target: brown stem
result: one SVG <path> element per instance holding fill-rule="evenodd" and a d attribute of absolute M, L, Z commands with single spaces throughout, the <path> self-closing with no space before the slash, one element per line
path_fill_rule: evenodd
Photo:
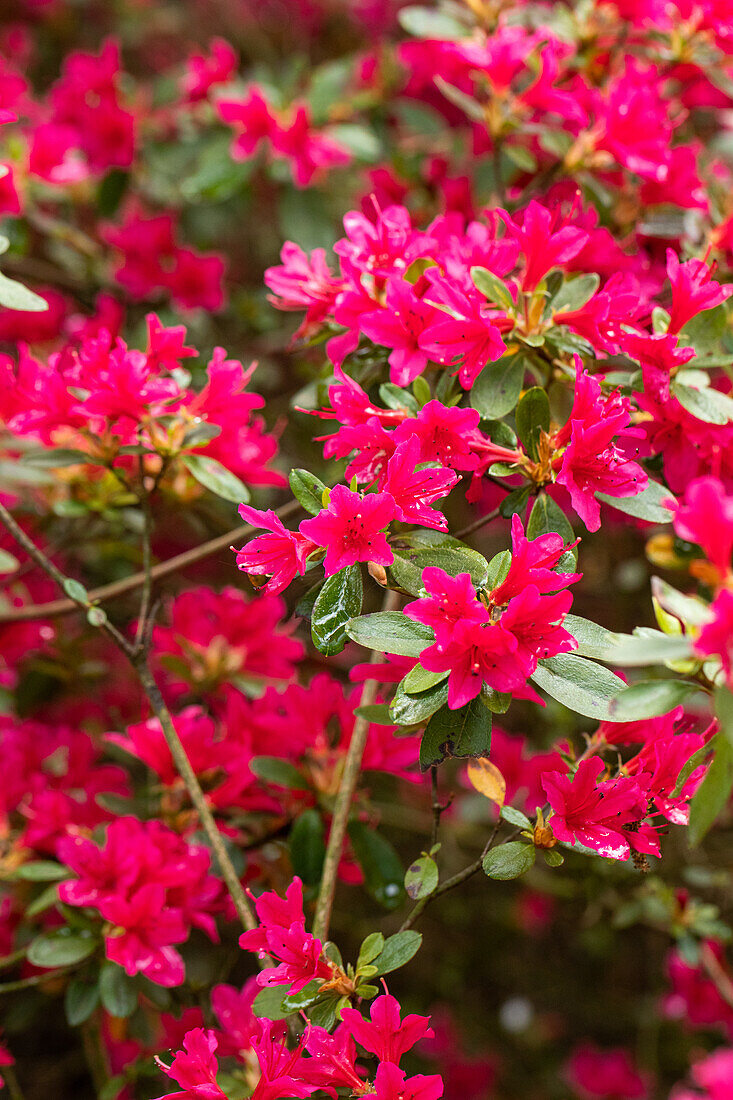
<path fill-rule="evenodd" d="M 701 948 L 701 961 L 706 972 L 713 982 L 719 994 L 729 1007 L 733 1007 L 733 982 L 709 946 L 705 943 Z"/>
<path fill-rule="evenodd" d="M 342 854 L 351 806 L 359 775 L 370 724 L 369 719 L 357 717 L 350 742 L 332 819 L 313 926 L 313 934 L 322 941 L 327 938 L 336 885 L 338 867 Z M 374 703 L 379 685 L 378 679 L 368 679 L 364 684 L 359 706 L 367 706 Z M 383 611 L 395 610 L 399 603 L 399 594 L 388 590 L 384 597 Z M 373 650 L 370 661 L 376 664 L 383 655 Z"/>
<path fill-rule="evenodd" d="M 202 789 L 177 732 L 171 715 L 153 675 L 144 652 L 137 655 L 132 662 L 138 674 L 141 684 L 153 711 L 159 721 L 167 744 L 177 770 L 184 782 L 215 856 L 242 925 L 247 931 L 257 927 L 257 920 L 228 854 L 222 837 Z"/>
<path fill-rule="evenodd" d="M 240 526 L 152 567 L 150 573 L 153 580 L 173 574 L 222 550 L 229 549 L 232 543 L 252 533 L 256 529 L 247 524 Z M 79 605 L 73 600 L 67 598 L 19 608 L 0 611 L 0 623 L 27 621 L 63 616 L 77 609 Z M 146 574 L 144 570 L 124 578 L 88 591 L 89 601 L 95 603 L 114 598 L 135 590 L 144 584 Z M 275 512 L 282 519 L 299 510 L 301 505 L 293 499 Z"/>
<path fill-rule="evenodd" d="M 498 517 L 500 513 L 499 507 L 479 518 L 457 532 L 454 537 L 459 538 L 463 538 L 473 533 L 487 523 Z"/>
<path fill-rule="evenodd" d="M 185 783 L 192 802 L 198 813 L 244 929 L 256 928 L 257 921 L 226 850 L 222 837 L 176 729 L 169 711 L 149 666 L 145 652 L 134 647 L 106 618 L 95 624 L 109 634 L 126 655 L 137 672 L 143 689 L 160 724 L 168 747 L 177 769 Z M 46 556 L 26 534 L 4 506 L 0 503 L 0 520 L 33 559 L 63 590 L 67 589 L 68 579 Z M 91 603 L 87 594 L 85 600 L 74 600 L 75 605 L 90 609 Z"/>
<path fill-rule="evenodd" d="M 97 1020 L 91 1019 L 84 1022 L 80 1029 L 84 1054 L 96 1094 L 101 1095 L 110 1079 L 111 1073 L 100 1025 Z"/>

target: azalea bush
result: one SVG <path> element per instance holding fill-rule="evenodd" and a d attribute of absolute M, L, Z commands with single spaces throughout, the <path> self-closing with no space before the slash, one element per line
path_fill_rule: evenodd
<path fill-rule="evenodd" d="M 392 0 L 118 0 L 22 0 L 0 22 L 0 703 L 0 1075 L 10 1099 L 213 1100 L 374 1097 L 383 1100 L 729 1100 L 733 1093 L 733 896 L 730 859 L 733 729 L 733 13 L 727 0 L 445 0 L 424 6 Z"/>

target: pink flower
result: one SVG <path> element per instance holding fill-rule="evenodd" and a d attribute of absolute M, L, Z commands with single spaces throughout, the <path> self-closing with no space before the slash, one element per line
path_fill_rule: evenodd
<path fill-rule="evenodd" d="M 175 726 L 194 770 L 199 775 L 206 772 L 213 772 L 224 764 L 228 755 L 224 746 L 218 741 L 214 720 L 198 706 L 188 706 L 175 716 Z M 104 737 L 107 743 L 116 745 L 141 760 L 157 773 L 163 783 L 170 786 L 179 781 L 179 774 L 172 758 L 158 718 L 150 718 L 142 722 L 128 726 L 126 735 L 109 733 Z"/>
<path fill-rule="evenodd" d="M 365 1049 L 376 1056 L 382 1062 L 391 1062 L 397 1064 L 403 1055 L 422 1039 L 433 1037 L 433 1031 L 429 1026 L 430 1018 L 413 1014 L 406 1015 L 402 1020 L 400 1005 L 394 997 L 387 994 L 375 998 L 370 1009 L 370 1020 L 366 1020 L 359 1011 L 351 1008 L 343 1009 L 341 1018 L 355 1040 Z"/>
<path fill-rule="evenodd" d="M 722 482 L 716 477 L 703 477 L 690 482 L 686 488 L 684 497 L 677 507 L 673 522 L 675 531 L 680 538 L 699 545 L 708 559 L 719 571 L 721 578 L 726 577 L 731 569 L 731 556 L 733 552 L 733 496 L 728 495 Z"/>
<path fill-rule="evenodd" d="M 220 116 L 225 123 L 242 129 L 233 142 L 231 152 L 234 160 L 245 160 L 253 155 L 261 141 L 271 138 L 277 126 L 277 119 L 267 102 L 263 92 L 255 85 L 251 85 L 245 98 L 239 101 L 226 99 L 219 100 L 216 106 Z"/>
<path fill-rule="evenodd" d="M 455 627 L 448 641 L 443 645 L 437 643 L 421 652 L 420 662 L 426 669 L 436 672 L 448 671 L 448 707 L 458 709 L 478 696 L 484 683 L 497 691 L 510 693 L 517 697 L 541 701 L 535 692 L 525 684 L 528 673 L 524 663 L 519 656 L 517 639 L 499 623 L 479 623 L 462 619 Z"/>
<path fill-rule="evenodd" d="M 569 491 L 573 507 L 591 532 L 600 528 L 600 505 L 595 496 L 596 491 L 619 497 L 635 496 L 644 489 L 648 479 L 645 471 L 634 461 L 628 458 L 614 442 L 616 435 L 627 431 L 630 419 L 629 402 L 614 395 L 607 399 L 603 399 L 599 382 L 577 366 L 576 391 L 574 406 L 568 422 L 555 436 L 556 446 L 570 438 L 562 456 L 562 462 L 557 481 Z"/>
<path fill-rule="evenodd" d="M 254 903 L 260 923 L 259 928 L 243 933 L 238 942 L 244 950 L 268 953 L 281 964 L 276 967 L 269 967 L 259 973 L 257 980 L 260 986 L 287 985 L 291 994 L 297 993 L 313 980 L 319 978 L 326 980 L 332 976 L 332 966 L 322 957 L 322 942 L 305 931 L 305 918 L 303 912 L 302 881 L 296 875 L 287 890 L 286 899 L 281 899 L 275 892 L 265 892 Z"/>
<path fill-rule="evenodd" d="M 504 581 L 490 592 L 491 603 L 497 606 L 506 604 L 525 589 L 527 585 L 533 585 L 540 593 L 555 592 L 579 580 L 583 575 L 554 571 L 567 548 L 560 534 L 549 533 L 530 540 L 526 538 L 522 522 L 518 514 L 514 512 L 511 522 L 511 533 L 512 547 L 510 568 Z"/>
<path fill-rule="evenodd" d="M 154 982 L 166 987 L 180 985 L 185 979 L 184 963 L 179 953 L 170 945 L 185 941 L 189 934 L 181 912 L 165 906 L 166 888 L 151 881 L 125 897 L 119 896 L 100 901 L 99 910 L 103 917 L 114 926 L 105 939 L 106 957 L 121 966 L 130 977 L 140 972 Z"/>
<path fill-rule="evenodd" d="M 296 187 L 306 188 L 317 172 L 347 164 L 352 158 L 348 149 L 334 140 L 313 130 L 308 109 L 306 105 L 298 105 L 291 123 L 283 128 L 279 123 L 270 134 L 274 150 L 287 158 L 290 162 Z"/>
<path fill-rule="evenodd" d="M 239 512 L 244 520 L 256 527 L 264 527 L 271 534 L 258 536 L 236 552 L 236 563 L 238 568 L 256 576 L 269 576 L 270 580 L 261 589 L 274 595 L 284 591 L 296 575 L 304 576 L 308 557 L 317 548 L 315 544 L 297 532 L 289 532 L 273 510 L 261 511 L 246 505 L 240 505 Z"/>
<path fill-rule="evenodd" d="M 436 462 L 443 466 L 461 470 L 472 470 L 478 465 L 478 459 L 474 453 L 472 443 L 481 437 L 477 429 L 480 417 L 477 410 L 444 405 L 435 398 L 425 404 L 414 419 L 403 420 L 394 433 L 395 440 L 400 443 L 416 436 L 421 445 L 419 462 Z"/>
<path fill-rule="evenodd" d="M 413 228 L 408 210 L 403 206 L 389 206 L 383 212 L 375 205 L 376 218 L 371 220 L 363 214 L 355 211 L 348 212 L 344 218 L 345 238 L 334 244 L 334 252 L 358 269 L 377 277 L 386 278 L 397 272 L 404 272 L 414 260 L 429 254 L 436 242 L 428 235 L 417 231 Z"/>
<path fill-rule="evenodd" d="M 623 771 L 630 775 L 644 775 L 643 784 L 648 797 L 653 798 L 660 813 L 671 822 L 677 824 L 687 824 L 689 820 L 689 801 L 702 781 L 706 770 L 705 765 L 698 766 L 687 779 L 677 797 L 672 796 L 682 769 L 688 761 L 705 743 L 705 736 L 696 734 L 675 733 L 670 736 L 660 736 L 646 743 L 638 754 L 626 763 Z"/>
<path fill-rule="evenodd" d="M 305 1034 L 294 1051 L 287 1048 L 287 1028 L 283 1025 L 261 1021 L 259 1037 L 252 1044 L 258 1060 L 261 1075 L 250 1100 L 280 1100 L 284 1097 L 301 1098 L 310 1096 L 318 1086 L 310 1083 L 307 1078 L 308 1060 L 303 1058 L 303 1050 L 306 1038 Z"/>
<path fill-rule="evenodd" d="M 295 335 L 303 337 L 317 330 L 333 310 L 338 293 L 343 287 L 343 281 L 334 277 L 327 264 L 325 249 L 319 248 L 313 250 L 309 256 L 296 244 L 286 241 L 280 253 L 282 264 L 265 270 L 264 281 L 272 293 L 269 299 L 276 308 L 288 311 L 306 308 L 306 317 Z"/>
<path fill-rule="evenodd" d="M 418 469 L 421 447 L 419 439 L 414 436 L 398 446 L 387 464 L 379 488 L 392 496 L 395 506 L 395 518 L 403 522 L 417 524 L 438 530 L 448 531 L 448 524 L 444 516 L 429 506 L 432 502 L 447 495 L 459 479 L 452 470 L 441 467 L 426 467 Z"/>
<path fill-rule="evenodd" d="M 678 348 L 676 335 L 670 333 L 650 334 L 649 333 L 619 333 L 618 339 L 621 349 L 641 364 L 645 395 L 657 400 L 668 401 L 670 394 L 670 380 L 684 364 L 694 358 L 694 349 L 688 347 Z"/>
<path fill-rule="evenodd" d="M 577 641 L 561 625 L 572 604 L 572 594 L 566 591 L 550 595 L 541 595 L 536 586 L 530 584 L 525 587 L 521 593 L 510 600 L 500 619 L 501 625 L 515 637 L 518 644 L 517 655 L 523 664 L 528 676 L 536 670 L 538 660 L 577 649 Z"/>
<path fill-rule="evenodd" d="M 710 607 L 711 621 L 704 625 L 693 644 L 694 651 L 704 657 L 716 657 L 720 659 L 729 686 L 733 686 L 733 592 L 724 588 L 718 594 Z"/>
<path fill-rule="evenodd" d="M 224 39 L 217 37 L 212 39 L 209 45 L 210 54 L 191 54 L 187 61 L 187 70 L 181 81 L 181 87 L 189 102 L 197 102 L 206 98 L 212 87 L 229 81 L 236 71 L 238 62 L 237 54 L 233 47 Z"/>
<path fill-rule="evenodd" d="M 470 573 L 462 573 L 453 578 L 439 567 L 426 567 L 422 574 L 423 585 L 427 595 L 406 605 L 403 613 L 434 630 L 438 644 L 445 645 L 450 642 L 455 627 L 461 622 L 488 623 L 490 618 L 487 608 L 477 599 L 476 592 Z"/>
<path fill-rule="evenodd" d="M 195 348 L 185 346 L 186 327 L 182 325 L 168 327 L 164 327 L 155 313 L 150 313 L 145 316 L 148 328 L 148 347 L 146 353 L 148 367 L 151 372 L 156 372 L 161 370 L 172 371 L 179 367 L 182 359 L 196 357 L 198 353 Z"/>
<path fill-rule="evenodd" d="M 733 294 L 733 286 L 722 286 L 711 278 L 715 267 L 710 267 L 702 260 L 693 258 L 681 263 L 673 249 L 667 249 L 667 271 L 672 291 L 672 303 L 668 333 L 677 334 L 688 321 L 701 312 L 718 306 Z"/>
<path fill-rule="evenodd" d="M 360 330 L 375 343 L 394 349 L 388 358 L 391 381 L 399 386 L 406 386 L 424 371 L 429 357 L 419 344 L 422 334 L 439 313 L 434 307 L 418 296 L 412 284 L 397 276 L 392 276 L 387 283 L 385 307 L 362 316 L 359 323 Z"/>
<path fill-rule="evenodd" d="M 187 1033 L 183 1040 L 184 1050 L 177 1052 L 171 1065 L 167 1066 L 157 1057 L 155 1059 L 160 1069 L 170 1078 L 183 1087 L 182 1091 L 166 1094 L 157 1100 L 227 1100 L 226 1095 L 217 1085 L 216 1076 L 219 1067 L 215 1053 L 218 1045 L 214 1032 L 198 1028 Z"/>
<path fill-rule="evenodd" d="M 630 853 L 630 832 L 622 832 L 624 824 L 637 822 L 646 814 L 646 799 L 633 779 L 623 778 L 598 784 L 598 779 L 604 768 L 603 762 L 595 757 L 581 762 L 572 778 L 561 772 L 547 773 L 542 776 L 542 783 L 553 811 L 550 822 L 554 834 L 558 840 L 574 844 L 578 841 L 607 858 L 626 859 Z"/>
<path fill-rule="evenodd" d="M 459 367 L 457 374 L 464 389 L 470 389 L 487 362 L 498 360 L 507 349 L 496 321 L 502 315 L 489 308 L 477 292 L 467 293 L 444 277 L 435 276 L 431 279 L 432 287 L 425 297 L 440 307 L 447 315 L 443 320 L 437 312 L 436 318 L 423 332 L 419 339 L 420 348 L 438 362 Z"/>
<path fill-rule="evenodd" d="M 392 1062 L 382 1062 L 378 1067 L 374 1083 L 374 1090 L 375 1100 L 439 1100 L 443 1095 L 443 1082 L 441 1077 L 437 1075 L 418 1075 L 407 1079 L 405 1072 Z"/>
<path fill-rule="evenodd" d="M 311 519 L 301 522 L 300 533 L 326 549 L 324 566 L 327 577 L 358 561 L 373 561 L 377 564 L 387 566 L 393 562 L 393 554 L 382 531 L 395 518 L 395 503 L 388 493 L 369 494 L 363 497 L 349 490 L 344 486 L 338 485 L 331 491 L 328 508 Z"/>
<path fill-rule="evenodd" d="M 525 267 L 521 283 L 522 291 L 531 292 L 552 268 L 566 263 L 574 258 L 586 244 L 587 234 L 584 230 L 567 224 L 563 225 L 551 211 L 533 199 L 524 210 L 512 216 L 504 210 L 497 210 L 505 223 L 508 235 L 516 241 L 525 260 Z"/>
<path fill-rule="evenodd" d="M 566 1077 L 573 1089 L 585 1100 L 645 1100 L 649 1091 L 649 1081 L 635 1067 L 629 1054 L 624 1049 L 600 1050 L 591 1044 L 584 1044 L 574 1051 L 566 1066 Z"/>

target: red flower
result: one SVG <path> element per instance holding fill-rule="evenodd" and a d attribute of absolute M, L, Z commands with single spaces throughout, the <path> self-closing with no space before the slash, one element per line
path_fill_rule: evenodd
<path fill-rule="evenodd" d="M 382 531 L 395 518 L 395 504 L 388 492 L 362 496 L 338 484 L 331 492 L 328 508 L 311 519 L 302 522 L 299 529 L 301 533 L 318 545 L 326 548 L 324 566 L 327 577 L 359 561 L 373 561 L 377 564 L 387 566 L 393 562 L 393 554 Z"/>
<path fill-rule="evenodd" d="M 452 470 L 440 467 L 416 468 L 420 460 L 420 441 L 414 436 L 398 447 L 388 462 L 379 488 L 392 496 L 395 504 L 395 518 L 403 522 L 416 524 L 439 530 L 448 531 L 447 519 L 428 505 L 434 501 L 447 495 L 459 479 Z"/>
<path fill-rule="evenodd" d="M 236 552 L 236 561 L 238 568 L 256 576 L 269 576 L 270 580 L 263 586 L 263 590 L 275 595 L 283 591 L 296 575 L 305 575 L 307 557 L 317 548 L 315 544 L 297 532 L 289 532 L 273 510 L 261 511 L 246 505 L 240 505 L 239 512 L 244 520 L 256 527 L 264 527 L 270 534 L 257 536 Z"/>

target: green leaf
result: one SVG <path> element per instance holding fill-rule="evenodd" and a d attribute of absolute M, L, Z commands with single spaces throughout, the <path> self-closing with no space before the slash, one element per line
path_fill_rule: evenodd
<path fill-rule="evenodd" d="M 511 566 L 512 556 L 511 551 L 504 550 L 495 555 L 490 561 L 488 565 L 488 573 L 485 585 L 486 589 L 490 591 L 502 584 L 509 572 Z"/>
<path fill-rule="evenodd" d="M 717 741 L 715 755 L 701 784 L 691 800 L 688 836 L 690 846 L 695 847 L 700 843 L 728 802 L 733 788 L 733 746 L 727 737 L 719 737 Z"/>
<path fill-rule="evenodd" d="M 129 977 L 121 966 L 109 961 L 105 961 L 101 968 L 99 984 L 99 990 L 102 1003 L 107 1012 L 112 1016 L 120 1019 L 130 1016 L 136 1008 L 138 1003 L 138 992 L 133 980 Z"/>
<path fill-rule="evenodd" d="M 367 126 L 350 123 L 342 123 L 328 127 L 325 131 L 327 136 L 348 149 L 358 160 L 368 163 L 373 163 L 382 157 L 382 146 L 376 133 Z"/>
<path fill-rule="evenodd" d="M 30 943 L 27 953 L 28 961 L 34 965 L 46 969 L 72 965 L 85 959 L 95 952 L 99 941 L 88 931 L 75 931 L 67 926 L 47 933 L 43 933 Z"/>
<path fill-rule="evenodd" d="M 418 694 L 433 687 L 447 678 L 449 674 L 449 670 L 438 672 L 434 672 L 426 670 L 418 663 L 404 678 L 402 682 L 403 690 L 408 694 Z"/>
<path fill-rule="evenodd" d="M 377 958 L 384 948 L 385 942 L 385 936 L 380 932 L 374 932 L 367 936 L 362 943 L 360 949 L 357 961 L 357 972 L 363 967 L 370 964 Z"/>
<path fill-rule="evenodd" d="M 511 806 L 505 805 L 500 808 L 500 816 L 505 820 L 516 827 L 527 829 L 531 829 L 531 823 L 528 817 L 521 811 Z"/>
<path fill-rule="evenodd" d="M 24 916 L 30 918 L 45 912 L 57 904 L 59 900 L 58 895 L 58 883 L 52 883 L 45 888 L 31 903 L 26 905 L 24 911 Z"/>
<path fill-rule="evenodd" d="M 287 992 L 287 985 L 265 987 L 259 991 L 253 1002 L 252 1009 L 254 1015 L 259 1018 L 263 1018 L 275 1021 L 285 1019 L 289 1014 L 287 1010 L 283 1008 L 283 1001 Z"/>
<path fill-rule="evenodd" d="M 384 702 L 379 704 L 367 705 L 359 706 L 354 709 L 354 714 L 358 717 L 362 717 L 371 723 L 384 726 L 390 726 L 394 725 L 389 710 L 389 705 Z"/>
<path fill-rule="evenodd" d="M 478 697 L 456 711 L 452 710 L 446 705 L 431 718 L 423 735 L 420 750 L 420 766 L 423 771 L 449 757 L 464 758 L 471 757 L 488 756 L 491 744 L 492 722 L 492 714 Z"/>
<path fill-rule="evenodd" d="M 328 488 L 320 479 L 305 469 L 292 469 L 289 478 L 289 483 L 293 494 L 306 511 L 313 515 L 318 514 L 322 509 L 323 494 Z"/>
<path fill-rule="evenodd" d="M 413 930 L 405 930 L 388 937 L 381 952 L 373 961 L 379 975 L 390 973 L 404 965 L 411 960 L 420 948 L 422 941 L 422 934 Z"/>
<path fill-rule="evenodd" d="M 665 680 L 640 681 L 621 691 L 611 703 L 611 720 L 619 722 L 642 720 L 666 714 L 685 701 L 699 690 L 698 685 L 683 681 L 669 679 Z"/>
<path fill-rule="evenodd" d="M 289 840 L 291 859 L 294 871 L 307 886 L 316 886 L 320 883 L 325 855 L 324 828 L 320 813 L 312 807 L 300 814 L 292 828 Z"/>
<path fill-rule="evenodd" d="M 527 452 L 533 459 L 537 459 L 537 450 L 541 431 L 549 432 L 550 418 L 549 400 L 544 389 L 536 386 L 526 391 L 517 405 L 515 417 L 517 434 Z"/>
<path fill-rule="evenodd" d="M 39 882 L 55 882 L 71 877 L 70 868 L 52 861 L 40 860 L 21 865 L 15 873 L 15 877 L 28 881 Z"/>
<path fill-rule="evenodd" d="M 208 456 L 193 454 L 184 454 L 182 458 L 183 463 L 196 480 L 204 487 L 223 499 L 236 503 L 247 502 L 250 498 L 249 491 L 241 480 L 218 461 Z"/>
<path fill-rule="evenodd" d="M 679 773 L 675 786 L 672 792 L 671 798 L 675 798 L 679 797 L 686 783 L 693 771 L 699 766 L 704 763 L 706 759 L 716 747 L 720 734 L 716 734 L 713 738 L 694 753 L 687 761 Z"/>
<path fill-rule="evenodd" d="M 470 269 L 471 279 L 478 290 L 491 301 L 508 311 L 512 309 L 514 304 L 510 289 L 501 279 L 488 269 L 477 266 Z"/>
<path fill-rule="evenodd" d="M 67 1021 L 71 1027 L 76 1027 L 85 1022 L 96 1008 L 99 1001 L 99 989 L 96 983 L 89 982 L 75 977 L 67 987 L 64 999 L 64 1007 Z"/>
<path fill-rule="evenodd" d="M 270 784 L 288 789 L 301 790 L 309 790 L 308 784 L 302 774 L 295 765 L 288 761 L 278 757 L 266 756 L 256 756 L 250 761 L 249 768 L 259 778 Z"/>
<path fill-rule="evenodd" d="M 398 11 L 398 21 L 403 30 L 416 37 L 425 39 L 446 40 L 451 40 L 464 38 L 468 32 L 465 24 L 454 17 L 450 13 L 418 5 L 410 5 Z"/>
<path fill-rule="evenodd" d="M 597 624 L 578 616 L 568 614 L 563 621 L 563 626 L 578 642 L 577 654 L 581 656 L 599 659 L 616 643 L 618 636 Z"/>
<path fill-rule="evenodd" d="M 548 533 L 559 533 L 566 545 L 574 540 L 573 529 L 564 512 L 546 492 L 540 491 L 533 505 L 528 522 L 526 534 L 528 539 L 534 539 Z"/>
<path fill-rule="evenodd" d="M 554 868 L 561 866 L 564 862 L 564 857 L 555 847 L 555 849 L 544 850 L 544 858 L 547 865 Z"/>
<path fill-rule="evenodd" d="M 502 357 L 496 362 L 487 364 L 474 383 L 469 395 L 472 407 L 478 411 L 482 419 L 501 419 L 514 409 L 521 395 L 526 368 L 526 360 L 520 353 Z"/>
<path fill-rule="evenodd" d="M 71 578 L 65 578 L 62 588 L 65 594 L 68 598 L 78 603 L 87 604 L 89 599 L 87 589 L 79 582 Z"/>
<path fill-rule="evenodd" d="M 402 412 L 406 411 L 413 416 L 417 415 L 418 410 L 418 406 L 417 402 L 411 393 L 403 388 L 391 383 L 383 383 L 379 388 L 379 395 L 385 406 Z"/>
<path fill-rule="evenodd" d="M 308 1017 L 312 1024 L 316 1026 L 322 1027 L 329 1031 L 332 1030 L 337 1020 L 337 1011 L 339 1000 L 338 994 L 330 994 L 324 996 L 313 1003 L 308 1010 Z"/>
<path fill-rule="evenodd" d="M 402 683 L 398 686 L 389 709 L 389 713 L 394 723 L 405 726 L 422 724 L 444 705 L 447 699 L 448 691 L 447 681 L 442 681 L 419 693 L 406 693 Z"/>
<path fill-rule="evenodd" d="M 20 283 L 0 273 L 0 306 L 13 310 L 25 312 L 42 312 L 48 310 L 48 303 L 44 298 L 30 290 Z"/>
<path fill-rule="evenodd" d="M 380 612 L 351 619 L 346 625 L 346 632 L 351 639 L 369 649 L 401 656 L 418 657 L 423 650 L 434 643 L 435 638 L 431 629 L 409 618 L 401 610 L 392 612 Z"/>
<path fill-rule="evenodd" d="M 690 638 L 681 635 L 671 636 L 652 629 L 641 628 L 633 635 L 629 635 L 619 638 L 600 654 L 600 659 L 607 663 L 627 667 L 639 667 L 673 661 L 689 659 L 691 655 Z"/>
<path fill-rule="evenodd" d="M 101 464 L 94 462 L 87 453 L 78 449 L 60 448 L 36 449 L 25 452 L 20 460 L 25 464 L 40 468 L 57 468 L 79 464 L 96 465 Z"/>
<path fill-rule="evenodd" d="M 431 400 L 432 396 L 429 384 L 423 376 L 419 375 L 412 383 L 412 387 L 413 393 L 417 401 L 419 409 Z"/>
<path fill-rule="evenodd" d="M 347 627 L 350 621 L 360 613 L 363 599 L 363 589 L 360 564 L 353 564 L 333 575 L 326 580 L 314 604 L 311 622 L 312 641 L 318 650 L 329 656 L 340 652 L 344 647 L 349 637 Z"/>
<path fill-rule="evenodd" d="M 711 387 L 698 388 L 675 382 L 671 388 L 672 394 L 691 415 L 704 422 L 718 425 L 722 425 L 733 421 L 733 399 L 727 395 Z"/>
<path fill-rule="evenodd" d="M 697 597 L 688 596 L 680 592 L 661 578 L 654 576 L 651 580 L 652 595 L 664 611 L 679 619 L 681 623 L 696 626 L 703 626 L 710 620 L 710 606 Z"/>
<path fill-rule="evenodd" d="M 596 499 L 624 513 L 650 522 L 661 523 L 670 523 L 673 512 L 666 506 L 664 502 L 674 503 L 674 497 L 670 490 L 658 483 L 650 479 L 642 492 L 634 496 L 626 497 L 616 497 L 603 493 L 596 493 Z"/>
<path fill-rule="evenodd" d="M 288 1010 L 288 1012 L 298 1011 L 315 1003 L 319 998 L 319 994 L 322 984 L 322 980 L 316 979 L 310 983 L 297 993 L 292 995 L 287 995 L 283 1000 L 283 1008 Z"/>
<path fill-rule="evenodd" d="M 398 908 L 404 898 L 404 872 L 400 858 L 393 846 L 367 823 L 353 819 L 348 826 L 348 834 L 355 857 L 364 875 L 364 884 L 367 891 L 375 900 L 388 909 Z"/>
<path fill-rule="evenodd" d="M 8 574 L 16 571 L 20 566 L 18 559 L 12 554 L 6 550 L 0 548 L 0 574 Z"/>
<path fill-rule="evenodd" d="M 511 491 L 500 503 L 500 514 L 505 518 L 511 518 L 512 514 L 523 512 L 529 499 L 531 488 L 530 484 L 525 484 Z"/>
<path fill-rule="evenodd" d="M 563 654 L 541 661 L 530 679 L 550 696 L 576 713 L 602 721 L 620 721 L 624 720 L 611 714 L 609 704 L 626 686 L 622 680 L 603 667 L 575 654 Z"/>
<path fill-rule="evenodd" d="M 579 309 L 591 299 L 598 289 L 600 282 L 600 276 L 594 273 L 577 276 L 563 283 L 551 303 L 552 313 L 565 312 L 571 312 Z"/>
<path fill-rule="evenodd" d="M 412 900 L 418 900 L 430 896 L 437 887 L 439 880 L 439 872 L 435 862 L 430 856 L 424 855 L 413 862 L 409 867 L 405 875 L 405 888 L 407 893 Z"/>
<path fill-rule="evenodd" d="M 491 849 L 484 858 L 482 864 L 484 870 L 488 877 L 499 880 L 508 880 L 516 878 L 524 874 L 531 869 L 535 861 L 535 849 L 533 845 L 523 843 L 519 841 L 512 841 Z"/>

